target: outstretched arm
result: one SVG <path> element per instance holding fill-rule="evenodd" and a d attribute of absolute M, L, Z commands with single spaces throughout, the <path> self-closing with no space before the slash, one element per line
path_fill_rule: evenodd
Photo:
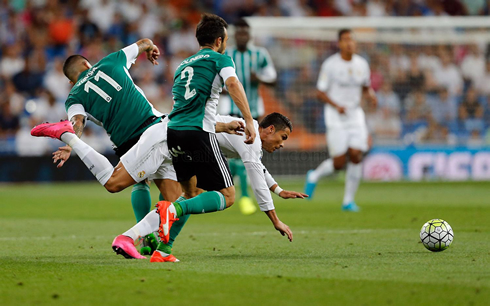
<path fill-rule="evenodd" d="M 153 43 L 150 39 L 146 38 L 145 38 L 136 42 L 136 43 L 138 47 L 138 57 L 141 53 L 145 52 L 148 60 L 154 65 L 158 65 L 158 64 L 157 60 L 160 55 L 160 52 L 157 46 L 153 44 Z"/>

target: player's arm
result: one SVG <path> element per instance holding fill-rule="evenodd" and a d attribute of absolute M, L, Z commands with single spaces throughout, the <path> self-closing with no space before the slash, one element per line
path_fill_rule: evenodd
<path fill-rule="evenodd" d="M 253 122 L 253 118 L 251 114 L 250 109 L 246 95 L 244 89 L 242 85 L 236 76 L 231 76 L 226 79 L 225 84 L 227 88 L 228 92 L 238 108 L 241 112 L 245 121 L 246 127 L 245 126 L 246 141 L 244 141 L 248 144 L 252 144 L 255 140 L 256 134 Z"/>
<path fill-rule="evenodd" d="M 227 123 L 223 122 L 216 122 L 215 132 L 218 133 L 225 133 L 239 135 L 243 135 L 242 131 L 243 132 L 244 132 L 245 126 L 243 122 L 239 120 L 235 120 Z"/>
<path fill-rule="evenodd" d="M 286 235 L 291 242 L 293 238 L 292 230 L 291 232 L 290 228 L 279 219 L 276 213 L 271 194 L 267 185 L 263 170 L 264 168 L 262 164 L 258 162 L 244 162 L 245 167 L 248 175 L 250 179 L 251 185 L 253 191 L 260 208 L 269 218 L 273 224 L 276 230 L 278 230 L 283 236 Z"/>
<path fill-rule="evenodd" d="M 136 59 L 138 58 L 140 54 L 145 53 L 148 60 L 154 65 L 158 65 L 157 59 L 160 55 L 160 52 L 157 46 L 153 44 L 151 40 L 147 38 L 144 38 L 122 49 L 122 50 L 126 56 L 125 63 L 125 68 L 130 69 L 131 65 L 135 63 Z"/>
<path fill-rule="evenodd" d="M 261 69 L 258 70 L 257 73 L 251 72 L 251 80 L 252 82 L 256 80 L 265 85 L 271 86 L 275 86 L 276 84 L 277 77 L 277 73 L 275 69 L 271 58 L 267 50 L 264 49 L 262 50 L 263 58 L 261 65 Z"/>
<path fill-rule="evenodd" d="M 67 105 L 67 114 L 69 119 L 78 138 L 82 136 L 88 115 L 85 111 L 83 105 L 77 103 L 73 103 L 73 99 L 69 97 L 66 103 Z M 59 147 L 58 150 L 52 153 L 53 163 L 57 163 L 59 161 L 57 168 L 61 168 L 64 164 L 69 158 L 72 150 L 70 146 L 66 145 L 65 146 Z"/>
<path fill-rule="evenodd" d="M 367 98 L 368 102 L 372 104 L 373 108 L 377 106 L 377 98 L 376 94 L 374 90 L 371 86 L 371 75 L 369 65 L 366 61 L 364 61 L 365 75 L 365 76 L 362 88 L 362 92 L 363 96 Z"/>
<path fill-rule="evenodd" d="M 141 53 L 145 52 L 148 60 L 154 65 L 158 65 L 158 64 L 157 60 L 160 55 L 160 52 L 157 46 L 153 44 L 153 42 L 149 39 L 147 37 L 136 42 L 136 44 L 138 47 L 138 57 Z"/>
<path fill-rule="evenodd" d="M 294 191 L 283 190 L 278 184 L 272 176 L 264 166 L 264 175 L 266 182 L 266 183 L 269 188 L 269 190 L 273 192 L 279 196 L 285 199 L 299 198 L 303 199 L 309 196 L 306 194 Z"/>
<path fill-rule="evenodd" d="M 317 98 L 323 103 L 328 104 L 335 108 L 340 114 L 344 114 L 345 112 L 346 111 L 344 107 L 340 106 L 336 103 L 328 96 L 326 92 L 327 92 L 330 85 L 330 84 L 328 61 L 322 64 L 319 76 L 317 83 Z"/>

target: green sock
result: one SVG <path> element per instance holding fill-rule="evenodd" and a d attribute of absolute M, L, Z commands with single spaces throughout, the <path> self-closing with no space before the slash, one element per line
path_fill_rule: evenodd
<path fill-rule="evenodd" d="M 242 161 L 243 160 L 236 160 L 236 175 L 239 177 L 240 183 L 241 196 L 244 197 L 249 197 L 248 189 L 247 176 L 246 169 Z"/>
<path fill-rule="evenodd" d="M 165 200 L 162 194 L 160 192 L 159 197 L 159 201 L 164 201 Z"/>
<path fill-rule="evenodd" d="M 131 201 L 135 217 L 137 222 L 141 221 L 150 211 L 151 207 L 151 200 L 150 189 L 148 185 L 144 181 L 134 185 L 132 189 L 131 197 Z"/>
<path fill-rule="evenodd" d="M 195 214 L 208 213 L 226 209 L 226 204 L 224 196 L 220 192 L 214 191 L 209 192 L 205 192 L 193 198 L 181 201 L 177 201 L 174 203 L 177 213 L 177 217 L 190 214 Z"/>

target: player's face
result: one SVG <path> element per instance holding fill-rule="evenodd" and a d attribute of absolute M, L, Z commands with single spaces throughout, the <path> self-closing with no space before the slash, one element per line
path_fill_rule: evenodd
<path fill-rule="evenodd" d="M 262 148 L 269 153 L 271 153 L 283 147 L 284 147 L 284 143 L 289 137 L 290 133 L 290 129 L 286 128 L 282 130 L 276 131 L 274 127 L 272 125 L 268 127 L 266 131 L 265 136 L 262 140 Z"/>
<path fill-rule="evenodd" d="M 356 47 L 356 43 L 353 36 L 351 32 L 347 32 L 343 34 L 342 35 L 338 43 L 340 51 L 343 52 L 353 54 L 355 51 Z"/>
<path fill-rule="evenodd" d="M 226 49 L 228 38 L 228 36 L 226 28 L 224 30 L 225 35 L 219 48 L 218 47 L 218 52 L 222 54 L 224 54 L 224 53 Z"/>
<path fill-rule="evenodd" d="M 247 45 L 247 44 L 250 39 L 250 37 L 249 28 L 245 27 L 238 27 L 237 29 L 236 27 L 235 38 L 238 49 L 244 49 Z"/>

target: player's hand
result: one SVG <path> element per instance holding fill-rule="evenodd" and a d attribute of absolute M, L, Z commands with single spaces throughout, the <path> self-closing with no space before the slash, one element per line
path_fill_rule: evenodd
<path fill-rule="evenodd" d="M 157 61 L 158 57 L 160 56 L 160 52 L 157 46 L 155 45 L 153 45 L 152 49 L 147 51 L 146 52 L 147 58 L 153 65 L 157 65 L 159 64 Z"/>
<path fill-rule="evenodd" d="M 225 132 L 229 134 L 243 135 L 243 133 L 241 133 L 245 131 L 245 125 L 242 121 L 236 120 L 226 124 L 226 127 Z"/>
<path fill-rule="evenodd" d="M 275 229 L 279 231 L 284 237 L 286 234 L 290 242 L 294 241 L 293 240 L 293 234 L 289 227 L 285 224 L 279 220 L 277 220 L 274 224 Z"/>
<path fill-rule="evenodd" d="M 283 190 L 279 193 L 279 196 L 284 199 L 290 199 L 299 198 L 303 199 L 308 197 L 308 195 L 303 193 L 293 191 Z"/>
<path fill-rule="evenodd" d="M 58 165 L 57 164 L 57 168 L 61 168 L 64 164 L 69 158 L 72 150 L 70 146 L 62 146 L 64 147 L 59 147 L 59 148 L 56 152 L 52 153 L 53 157 L 53 163 L 58 163 L 56 162 L 60 161 Z"/>
<path fill-rule="evenodd" d="M 250 72 L 250 82 L 252 83 L 256 83 L 260 82 L 260 79 L 258 78 L 256 73 L 254 72 Z"/>
<path fill-rule="evenodd" d="M 369 101 L 371 104 L 373 108 L 377 108 L 378 100 L 376 94 L 374 92 L 370 92 L 369 96 L 368 94 L 369 100 Z"/>
<path fill-rule="evenodd" d="M 346 108 L 341 106 L 337 106 L 336 108 L 339 113 L 341 114 L 345 114 L 346 110 Z"/>
<path fill-rule="evenodd" d="M 253 120 L 249 122 L 246 122 L 245 131 L 246 138 L 245 142 L 246 144 L 250 144 L 254 143 L 256 135 L 255 129 L 254 127 Z"/>

